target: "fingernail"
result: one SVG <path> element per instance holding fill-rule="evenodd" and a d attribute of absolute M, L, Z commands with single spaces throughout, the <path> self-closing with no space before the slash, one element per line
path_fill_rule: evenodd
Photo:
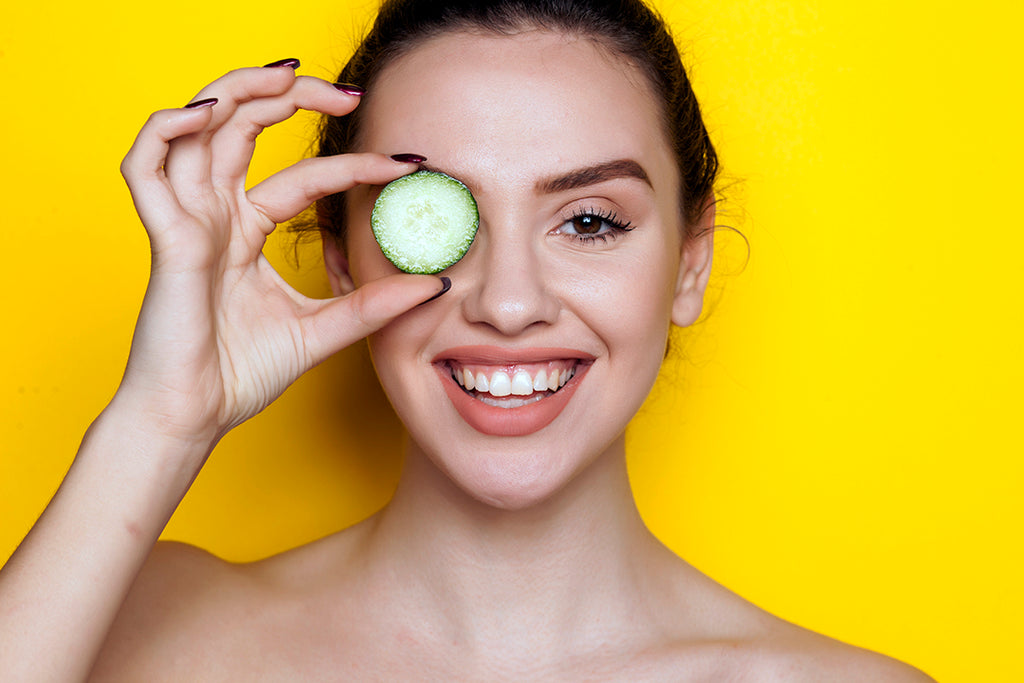
<path fill-rule="evenodd" d="M 263 65 L 263 68 L 288 67 L 295 69 L 300 66 L 300 60 L 295 58 L 287 58 Z"/>
<path fill-rule="evenodd" d="M 208 98 L 192 102 L 191 102 L 183 107 L 187 109 L 192 109 L 204 107 L 208 107 L 212 106 L 218 102 L 218 98 Z"/>
<path fill-rule="evenodd" d="M 396 154 L 389 157 L 397 162 L 406 163 L 422 163 L 426 161 L 427 157 L 417 154 Z"/>
<path fill-rule="evenodd" d="M 361 96 L 365 94 L 365 90 L 358 86 L 346 83 L 333 83 L 332 85 L 338 90 L 344 93 L 355 96 Z"/>
<path fill-rule="evenodd" d="M 439 276 L 443 286 L 441 290 L 420 304 L 421 305 L 428 303 L 438 298 L 447 292 L 451 289 L 451 280 L 446 276 Z"/>

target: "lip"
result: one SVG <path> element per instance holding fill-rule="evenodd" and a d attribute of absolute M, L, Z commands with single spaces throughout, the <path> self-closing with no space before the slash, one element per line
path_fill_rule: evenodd
<path fill-rule="evenodd" d="M 557 418 L 567 405 L 595 359 L 593 355 L 579 350 L 553 347 L 514 349 L 491 346 L 462 346 L 444 350 L 435 356 L 432 361 L 447 396 L 458 413 L 474 429 L 484 434 L 495 436 L 524 436 L 541 430 Z M 573 358 L 578 361 L 575 376 L 556 392 L 538 401 L 516 408 L 502 408 L 488 405 L 472 397 L 452 378 L 448 361 L 470 364 L 505 365 L 550 361 Z"/>
<path fill-rule="evenodd" d="M 549 347 L 537 347 L 518 349 L 482 345 L 454 347 L 443 351 L 438 354 L 430 361 L 435 364 L 450 360 L 465 363 L 474 363 L 500 365 L 504 364 L 512 365 L 517 362 L 528 363 L 567 359 L 576 359 L 588 364 L 594 361 L 595 356 L 577 349 Z"/>

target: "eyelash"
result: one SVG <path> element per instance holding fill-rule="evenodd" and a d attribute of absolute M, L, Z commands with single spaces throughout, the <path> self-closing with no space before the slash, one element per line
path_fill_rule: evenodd
<path fill-rule="evenodd" d="M 592 208 L 575 212 L 563 225 L 567 225 L 580 218 L 592 218 L 609 226 L 610 230 L 600 233 L 593 234 L 577 233 L 567 233 L 571 238 L 586 244 L 591 244 L 598 240 L 605 243 L 610 239 L 616 239 L 623 234 L 636 228 L 630 221 L 621 222 L 613 211 L 596 210 Z"/>

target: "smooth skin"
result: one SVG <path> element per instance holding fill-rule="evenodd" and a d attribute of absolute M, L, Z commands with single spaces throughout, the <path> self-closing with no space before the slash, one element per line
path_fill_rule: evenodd
<path fill-rule="evenodd" d="M 894 660 L 844 645 L 773 617 L 716 584 L 667 550 L 645 529 L 633 502 L 625 467 L 623 430 L 654 382 L 670 321 L 686 325 L 697 317 L 711 261 L 711 237 L 683 240 L 675 172 L 642 76 L 589 42 L 543 32 L 504 37 L 450 34 L 431 40 L 389 66 L 365 103 L 368 125 L 360 154 L 301 162 L 245 193 L 244 178 L 257 132 L 302 108 L 342 115 L 356 107 L 356 98 L 284 68 L 238 70 L 213 83 L 196 98 L 218 97 L 214 107 L 160 112 L 147 123 L 124 164 L 125 175 L 153 244 L 153 272 L 124 380 L 114 400 L 93 425 L 58 495 L 0 576 L 0 669 L 20 680 L 177 681 L 231 680 L 489 680 L 926 681 L 930 678 Z M 187 545 L 153 543 L 217 441 L 228 430 L 265 407 L 298 376 L 334 351 L 370 333 L 371 351 L 383 384 L 410 434 L 406 465 L 392 503 L 369 520 L 325 539 L 251 565 L 232 565 Z M 538 346 L 581 348 L 595 358 L 568 406 L 547 428 L 515 439 L 489 436 L 469 428 L 447 402 L 433 358 L 452 346 L 475 344 L 521 349 Z M 384 155 L 415 152 L 469 184 L 480 204 L 481 230 L 470 254 L 448 271 L 453 290 L 424 306 L 416 305 L 442 289 L 437 277 L 396 274 L 369 236 L 369 205 L 383 184 L 414 169 Z M 269 231 L 321 195 L 351 188 L 348 245 L 324 244 L 335 299 L 311 302 L 287 288 L 259 253 Z M 620 177 L 568 191 L 544 191 L 543 181 L 583 166 L 619 158 L 635 159 L 650 181 Z M 568 219 L 580 209 L 613 209 L 637 227 L 605 243 L 585 245 Z"/>
<path fill-rule="evenodd" d="M 316 198 L 363 183 L 385 183 L 416 168 L 375 154 L 300 162 L 245 192 L 245 176 L 258 132 L 304 108 L 343 116 L 356 106 L 359 98 L 340 92 L 322 80 L 299 77 L 286 68 L 237 70 L 212 84 L 194 99 L 220 98 L 216 106 L 158 111 L 147 122 L 121 166 L 152 244 L 152 272 L 122 383 L 112 401 L 87 432 L 73 465 L 47 510 L 0 573 L 0 667 L 7 681 L 84 680 L 127 593 L 163 528 L 220 437 L 262 409 L 309 368 L 441 290 L 439 278 L 404 275 L 380 280 L 338 299 L 319 301 L 300 296 L 270 267 L 260 250 L 276 223 L 295 215 Z"/>

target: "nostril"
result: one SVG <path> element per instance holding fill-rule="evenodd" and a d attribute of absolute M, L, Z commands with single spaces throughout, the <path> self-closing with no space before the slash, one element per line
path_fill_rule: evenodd
<path fill-rule="evenodd" d="M 468 288 L 468 293 L 463 300 L 466 318 L 472 322 L 485 323 L 505 335 L 516 335 L 538 324 L 550 324 L 556 321 L 560 307 L 557 298 L 551 295 L 541 283 L 530 277 L 511 277 L 507 273 L 499 275 L 490 271 L 479 281 L 477 286 Z"/>
<path fill-rule="evenodd" d="M 477 241 L 464 260 L 455 266 L 463 270 L 456 274 L 465 294 L 461 298 L 463 314 L 469 322 L 487 325 L 503 336 L 515 336 L 536 325 L 551 324 L 557 319 L 560 307 L 557 298 L 551 294 L 550 268 L 546 267 L 543 256 L 523 225 L 511 221 L 497 225 L 482 213 L 480 230 Z"/>

